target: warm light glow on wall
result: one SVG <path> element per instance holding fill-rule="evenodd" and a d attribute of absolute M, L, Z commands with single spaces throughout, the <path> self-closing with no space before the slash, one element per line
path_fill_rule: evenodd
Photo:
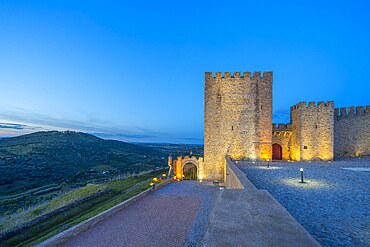
<path fill-rule="evenodd" d="M 291 157 L 293 161 L 300 161 L 300 153 L 298 149 L 293 149 L 295 150 L 291 150 Z"/>
<path fill-rule="evenodd" d="M 358 150 L 358 148 L 355 152 L 355 156 L 358 157 L 364 155 L 364 152 L 362 150 Z"/>
<path fill-rule="evenodd" d="M 253 154 L 248 157 L 252 160 L 256 160 L 257 158 L 256 154 Z"/>
<path fill-rule="evenodd" d="M 267 154 L 262 154 L 261 157 L 262 160 L 270 161 L 269 160 L 271 157 Z"/>
<path fill-rule="evenodd" d="M 231 159 L 235 160 L 239 160 L 244 158 L 243 154 L 238 151 L 233 151 L 235 152 L 231 152 L 230 155 Z"/>

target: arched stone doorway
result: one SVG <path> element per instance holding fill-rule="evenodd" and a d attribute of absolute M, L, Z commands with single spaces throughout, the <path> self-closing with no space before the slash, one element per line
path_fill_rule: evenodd
<path fill-rule="evenodd" d="M 272 159 L 275 160 L 282 160 L 282 149 L 281 145 L 280 145 L 276 143 L 275 142 L 272 146 Z"/>
<path fill-rule="evenodd" d="M 197 180 L 197 167 L 194 163 L 190 162 L 188 162 L 184 164 L 183 169 L 183 179 L 186 180 Z"/>
<path fill-rule="evenodd" d="M 186 179 L 196 179 L 200 180 L 200 181 L 204 179 L 203 174 L 203 168 L 204 162 L 202 157 L 197 158 L 193 156 L 191 157 L 187 156 L 183 157 L 178 155 L 177 159 L 172 162 L 173 164 L 173 170 L 175 179 L 185 179 L 185 171 L 186 171 L 187 175 L 186 173 L 187 178 Z M 171 162 L 171 160 L 168 161 Z"/>

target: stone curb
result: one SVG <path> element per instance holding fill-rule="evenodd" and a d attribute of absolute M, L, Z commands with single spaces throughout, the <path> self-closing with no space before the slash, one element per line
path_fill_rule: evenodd
<path fill-rule="evenodd" d="M 127 207 L 149 194 L 154 191 L 150 188 L 125 201 L 97 215 L 78 224 L 50 238 L 35 246 L 42 247 L 57 246 L 80 233 L 85 231 L 101 221 L 109 217 L 119 211 Z M 155 191 L 165 186 L 173 181 L 173 177 L 157 185 Z"/>

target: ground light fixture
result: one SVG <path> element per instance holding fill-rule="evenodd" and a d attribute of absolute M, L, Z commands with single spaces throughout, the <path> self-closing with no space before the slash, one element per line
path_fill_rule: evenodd
<path fill-rule="evenodd" d="M 302 168 L 300 168 L 301 178 L 301 182 L 299 183 L 304 183 L 304 169 Z"/>
<path fill-rule="evenodd" d="M 270 159 L 267 159 L 267 168 L 269 168 L 269 163 Z"/>

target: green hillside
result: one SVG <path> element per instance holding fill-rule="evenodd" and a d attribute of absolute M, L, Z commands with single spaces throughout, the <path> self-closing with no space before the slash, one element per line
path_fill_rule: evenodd
<path fill-rule="evenodd" d="M 23 208 L 45 198 L 44 194 L 50 197 L 55 196 L 50 192 L 62 190 L 67 186 L 77 187 L 90 182 L 102 181 L 119 175 L 137 173 L 166 166 L 166 159 L 167 155 L 159 150 L 118 141 L 104 140 L 89 134 L 69 131 L 65 132 L 52 131 L 48 132 L 39 132 L 17 137 L 0 139 L 0 203 L 4 206 L 4 200 L 11 200 L 5 204 L 19 203 L 19 198 L 32 195 L 29 199 L 20 201 L 26 205 L 19 205 Z M 0 207 L 0 214 L 8 209 Z"/>

